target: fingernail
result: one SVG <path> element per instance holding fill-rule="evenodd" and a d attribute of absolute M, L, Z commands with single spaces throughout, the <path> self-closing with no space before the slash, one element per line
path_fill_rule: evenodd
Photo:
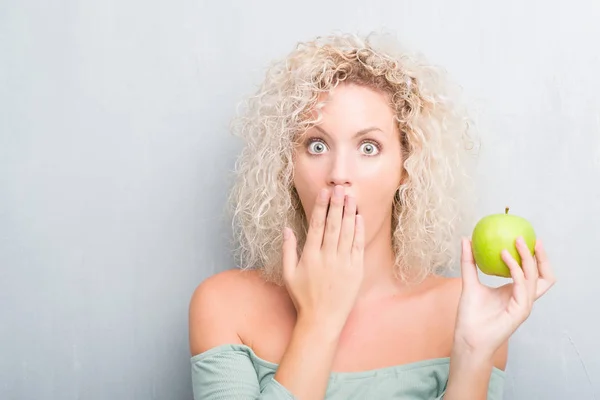
<path fill-rule="evenodd" d="M 517 242 L 520 244 L 524 244 L 524 240 L 523 237 L 519 236 L 517 239 Z"/>
<path fill-rule="evenodd" d="M 334 190 L 334 193 L 337 198 L 341 197 L 343 193 L 343 187 L 341 186 L 336 186 Z"/>
<path fill-rule="evenodd" d="M 284 240 L 286 240 L 290 238 L 291 231 L 290 231 L 288 227 L 284 228 L 283 233 Z"/>

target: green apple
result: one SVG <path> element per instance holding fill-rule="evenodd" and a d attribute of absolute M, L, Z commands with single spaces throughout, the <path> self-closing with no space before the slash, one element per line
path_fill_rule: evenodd
<path fill-rule="evenodd" d="M 521 258 L 516 247 L 516 240 L 519 236 L 523 237 L 528 248 L 533 256 L 536 239 L 536 234 L 530 222 L 524 218 L 516 215 L 508 214 L 509 208 L 507 207 L 504 213 L 493 214 L 483 217 L 476 225 L 472 233 L 472 248 L 474 259 L 478 267 L 484 274 L 503 277 L 511 277 L 509 267 L 502 261 L 501 253 L 505 248 L 521 266 Z"/>

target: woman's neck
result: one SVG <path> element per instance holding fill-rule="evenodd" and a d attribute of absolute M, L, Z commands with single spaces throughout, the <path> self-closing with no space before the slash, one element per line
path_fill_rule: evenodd
<path fill-rule="evenodd" d="M 364 279 L 358 295 L 357 302 L 367 302 L 396 294 L 404 288 L 405 284 L 395 277 L 394 271 L 395 259 L 391 237 L 391 225 L 389 229 L 381 229 L 371 241 L 366 244 L 364 255 Z"/>

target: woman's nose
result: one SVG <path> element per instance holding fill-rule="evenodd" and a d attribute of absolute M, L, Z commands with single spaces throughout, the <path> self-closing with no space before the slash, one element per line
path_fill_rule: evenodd
<path fill-rule="evenodd" d="M 328 180 L 330 185 L 333 187 L 336 185 L 341 185 L 345 187 L 351 186 L 352 182 L 352 175 L 353 167 L 350 160 L 346 157 L 340 155 L 333 158 L 330 168 Z"/>

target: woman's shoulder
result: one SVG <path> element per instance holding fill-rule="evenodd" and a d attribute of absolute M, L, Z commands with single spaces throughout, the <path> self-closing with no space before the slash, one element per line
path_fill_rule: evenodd
<path fill-rule="evenodd" d="M 449 301 L 454 301 L 457 306 L 461 294 L 462 288 L 462 279 L 459 277 L 449 277 L 439 276 L 435 278 L 437 282 L 436 289 L 436 293 Z"/>
<path fill-rule="evenodd" d="M 252 318 L 253 311 L 260 308 L 261 303 L 265 304 L 270 303 L 277 297 L 281 298 L 284 288 L 265 281 L 258 270 L 229 269 L 213 275 L 202 281 L 196 288 L 191 297 L 189 305 L 189 330 L 190 350 L 193 356 L 221 344 L 240 344 L 244 342 L 239 334 Z"/>
<path fill-rule="evenodd" d="M 436 275 L 431 275 L 420 284 L 420 288 L 417 288 L 415 297 L 411 300 L 421 311 L 422 318 L 429 321 L 435 319 L 438 328 L 436 329 L 439 335 L 449 338 L 453 337 L 458 307 L 462 290 L 462 280 L 459 278 Z"/>
<path fill-rule="evenodd" d="M 192 296 L 191 303 L 201 302 L 208 297 L 213 304 L 218 300 L 218 305 L 226 308 L 239 309 L 240 304 L 247 304 L 254 300 L 261 300 L 266 297 L 279 296 L 286 292 L 285 288 L 266 281 L 262 276 L 259 270 L 253 269 L 244 270 L 236 268 L 220 272 L 208 277 L 197 286 Z"/>
<path fill-rule="evenodd" d="M 462 290 L 462 279 L 459 277 L 447 277 L 439 275 L 432 275 L 427 279 L 427 283 L 423 283 L 425 290 L 434 298 L 436 302 L 451 308 L 457 308 Z"/>

